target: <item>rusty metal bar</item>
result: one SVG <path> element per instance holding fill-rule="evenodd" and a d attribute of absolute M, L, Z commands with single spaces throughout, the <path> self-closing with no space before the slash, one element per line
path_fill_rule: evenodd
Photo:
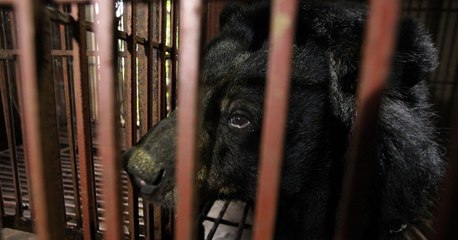
<path fill-rule="evenodd" d="M 137 44 L 136 40 L 137 26 L 137 18 L 136 14 L 137 10 L 137 2 L 127 2 L 127 32 L 130 36 L 128 43 L 127 60 L 126 78 L 125 80 L 127 97 L 126 95 L 126 106 L 125 110 L 126 116 L 126 147 L 130 147 L 137 142 L 137 70 Z M 139 239 L 139 225 L 138 194 L 135 190 L 131 181 L 131 178 L 128 178 L 128 196 L 129 218 L 129 234 L 131 240 Z"/>
<path fill-rule="evenodd" d="M 18 161 L 16 147 L 16 141 L 14 131 L 14 121 L 10 102 L 11 96 L 9 82 L 9 77 L 6 73 L 5 68 L 8 67 L 5 63 L 0 63 L 0 90 L 3 109 L 4 118 L 6 134 L 8 145 L 9 156 L 11 165 L 14 189 L 14 193 L 16 200 L 16 211 L 15 215 L 18 217 L 23 217 L 23 210 L 22 206 L 23 202 L 22 197 L 20 186 L 19 174 Z"/>
<path fill-rule="evenodd" d="M 51 67 L 49 63 L 51 58 L 47 42 L 42 39 L 36 39 L 36 36 L 48 36 L 47 30 L 49 20 L 44 13 L 44 8 L 40 1 L 15 1 L 15 7 L 18 19 L 18 23 L 21 27 L 19 32 L 20 66 L 22 75 L 20 92 L 19 96 L 22 100 L 22 115 L 25 127 L 25 149 L 27 153 L 34 203 L 34 211 L 38 220 L 35 225 L 38 238 L 44 240 L 63 239 L 65 226 L 64 203 L 63 199 L 61 165 L 59 157 L 59 145 L 55 105 L 54 82 L 49 80 Z"/>
<path fill-rule="evenodd" d="M 76 130 L 78 151 L 81 198 L 83 235 L 85 240 L 90 240 L 95 239 L 98 226 L 97 217 L 97 209 L 95 187 L 95 175 L 92 151 L 91 105 L 89 77 L 88 71 L 87 42 L 85 23 L 86 16 L 85 11 L 85 5 L 72 4 L 71 9 L 71 14 L 79 22 L 78 33 L 79 39 L 72 39 L 73 59 L 73 70 L 76 124 Z"/>
<path fill-rule="evenodd" d="M 349 155 L 346 165 L 346 171 L 343 184 L 341 200 L 339 204 L 339 217 L 336 230 L 335 239 L 339 240 L 350 239 L 361 239 L 363 236 L 362 227 L 362 217 L 369 206 L 368 199 L 368 192 L 372 173 L 376 163 L 375 156 L 375 131 L 377 123 L 379 107 L 387 79 L 389 76 L 393 51 L 395 43 L 396 30 L 397 22 L 400 10 L 400 4 L 398 0 L 372 0 L 370 7 L 368 21 L 362 52 L 362 62 L 360 79 L 357 94 L 357 103 L 355 129 L 354 135 L 349 148 Z"/>
<path fill-rule="evenodd" d="M 170 56 L 171 62 L 171 106 L 170 106 L 173 111 L 176 107 L 176 97 L 177 85 L 176 87 L 177 81 L 177 51 L 178 53 L 177 40 L 179 39 L 178 34 L 178 23 L 179 19 L 178 18 L 179 0 L 174 1 L 176 2 L 171 1 L 171 24 L 170 24 L 172 28 Z"/>
<path fill-rule="evenodd" d="M 154 7 L 157 3 L 149 0 L 148 5 L 148 35 L 147 37 L 148 39 L 146 47 L 147 63 L 147 78 L 146 83 L 147 87 L 146 108 L 147 120 L 146 124 L 148 129 L 152 128 L 154 124 L 157 120 L 154 116 L 155 110 L 155 106 L 153 102 L 155 100 L 154 95 L 154 65 L 154 42 L 154 28 L 155 24 L 154 17 Z M 156 235 L 155 226 L 156 228 L 155 219 L 155 212 L 153 209 L 153 205 L 144 201 L 144 210 L 145 232 L 146 239 L 162 239 L 155 236 Z"/>
<path fill-rule="evenodd" d="M 158 60 L 159 68 L 159 118 L 162 119 L 167 116 L 167 98 L 166 69 L 166 51 L 167 53 L 166 45 L 167 33 L 166 35 L 167 30 L 166 21 L 167 21 L 167 17 L 166 0 L 160 0 L 160 39 L 161 47 L 159 53 L 160 53 L 159 62 Z"/>
<path fill-rule="evenodd" d="M 119 149 L 119 136 L 118 132 L 119 128 L 118 119 L 119 117 L 117 105 L 117 83 L 115 79 L 116 76 L 114 66 L 114 49 L 115 44 L 114 37 L 114 15 L 115 9 L 114 2 L 98 0 L 98 3 L 100 11 L 98 15 L 98 24 L 95 25 L 96 40 L 99 51 L 100 65 L 100 76 L 98 90 L 99 117 L 98 128 L 98 139 L 100 139 L 100 156 L 103 167 L 103 195 L 105 203 L 106 223 L 107 228 L 105 234 L 105 239 L 115 240 L 123 238 L 122 212 L 121 191 L 121 163 L 119 157 L 120 153 Z"/>
<path fill-rule="evenodd" d="M 65 57 L 72 56 L 72 53 L 74 53 L 70 50 L 52 50 L 51 53 L 52 56 L 60 56 Z"/>
<path fill-rule="evenodd" d="M 148 78 L 147 74 L 148 52 L 148 47 L 146 42 L 146 45 L 138 46 L 138 53 L 137 70 L 138 74 L 137 78 L 138 83 L 139 115 L 139 120 L 140 124 L 139 129 L 139 135 L 142 136 L 147 133 L 148 129 L 148 105 L 149 107 L 148 98 Z M 148 35 L 148 3 L 139 3 L 137 10 L 137 16 L 138 20 L 137 25 L 137 33 L 142 36 L 147 37 Z"/>
<path fill-rule="evenodd" d="M 199 107 L 198 86 L 199 76 L 201 33 L 201 15 L 202 3 L 198 0 L 187 0 L 180 3 L 180 19 L 181 23 L 180 46 L 179 90 L 178 95 L 180 103 L 180 109 L 178 112 L 178 121 L 177 128 L 178 132 L 176 170 L 177 192 L 177 212 L 175 234 L 175 239 L 184 240 L 196 239 L 197 217 L 197 191 L 195 182 L 197 162 L 197 141 L 199 122 Z"/>
<path fill-rule="evenodd" d="M 9 153 L 10 161 L 12 172 L 14 190 L 14 194 L 16 199 L 16 210 L 15 215 L 19 218 L 23 216 L 23 209 L 22 205 L 23 203 L 21 191 L 20 186 L 19 173 L 17 153 L 16 147 L 15 128 L 16 130 L 13 115 L 13 111 L 11 103 L 11 99 L 10 84 L 9 85 L 11 75 L 10 70 L 9 61 L 7 61 L 0 63 L 0 92 L 3 109 L 5 127 Z M 2 34 L 3 42 L 1 43 L 3 48 L 6 49 L 8 48 L 7 43 L 6 36 L 6 23 L 2 21 Z"/>
<path fill-rule="evenodd" d="M 18 49 L 18 41 L 17 39 L 18 35 L 17 31 L 18 29 L 16 21 L 16 15 L 13 11 L 9 12 L 9 16 L 11 28 L 11 36 L 12 48 Z M 31 192 L 32 190 L 31 181 L 30 177 L 26 177 L 28 194 L 29 202 L 29 207 L 30 211 L 31 219 L 35 219 L 36 217 L 33 201 L 33 196 Z M 19 89 L 22 89 L 22 85 L 20 80 L 21 76 L 20 68 L 19 64 L 15 64 L 15 72 L 16 80 L 17 94 L 20 95 Z M 26 176 L 31 176 L 30 164 L 25 160 L 28 159 L 28 152 L 24 150 L 25 168 Z M 23 142 L 26 137 L 26 130 L 25 121 L 21 120 L 20 122 L 20 126 Z M 24 104 L 23 100 L 20 96 L 18 99 L 19 111 L 22 112 L 24 108 Z M 9 76 L 13 76 L 12 72 Z"/>
<path fill-rule="evenodd" d="M 287 118 L 292 56 L 292 48 L 294 37 L 295 22 L 298 4 L 297 0 L 293 1 L 287 0 L 274 0 L 272 7 L 272 14 L 271 21 L 269 55 L 266 88 L 266 97 L 264 104 L 263 130 L 261 138 L 260 167 L 258 181 L 255 214 L 255 220 L 253 236 L 255 240 L 260 240 L 273 239 L 275 227 L 275 223 L 277 208 L 281 164 L 283 157 L 283 150 Z"/>
<path fill-rule="evenodd" d="M 154 6 L 156 3 L 151 0 L 148 4 L 148 45 L 146 46 L 147 56 L 147 90 L 148 88 L 147 95 L 147 123 L 148 129 L 152 128 L 154 120 L 155 120 L 154 115 L 153 93 L 154 89 L 153 87 L 154 77 L 154 24 L 155 26 L 154 17 Z"/>
<path fill-rule="evenodd" d="M 13 60 L 19 53 L 20 52 L 16 49 L 1 49 L 0 52 L 0 59 Z"/>
<path fill-rule="evenodd" d="M 72 85 L 69 74 L 68 63 L 68 57 L 62 57 L 63 79 L 64 84 L 65 100 L 65 104 L 67 124 L 67 139 L 69 146 L 69 155 L 71 166 L 72 177 L 73 187 L 73 192 L 75 208 L 76 227 L 80 229 L 82 225 L 81 218 L 80 202 L 79 185 L 78 173 L 77 164 L 76 148 L 75 137 L 75 132 L 73 124 L 74 122 L 73 108 L 74 104 L 74 100 L 72 97 Z M 66 41 L 67 39 L 66 28 L 63 24 L 59 26 L 60 34 L 60 44 L 62 49 L 67 49 L 67 45 Z M 63 11 L 63 6 L 59 6 L 60 10 Z"/>

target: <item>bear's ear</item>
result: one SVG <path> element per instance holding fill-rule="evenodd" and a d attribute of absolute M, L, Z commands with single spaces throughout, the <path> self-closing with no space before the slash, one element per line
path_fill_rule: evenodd
<path fill-rule="evenodd" d="M 416 22 L 410 19 L 405 19 L 401 21 L 399 29 L 397 46 L 393 61 L 393 71 L 394 75 L 391 80 L 395 85 L 402 87 L 411 87 L 415 85 L 426 77 L 426 75 L 434 70 L 438 64 L 438 54 L 436 49 L 433 44 L 429 34 Z"/>
<path fill-rule="evenodd" d="M 363 41 L 367 12 L 365 8 L 354 8 L 350 9 L 344 8 L 326 7 L 326 9 L 314 9 L 308 14 L 310 23 L 311 21 L 309 36 L 319 42 L 324 49 L 329 60 L 330 82 L 330 97 L 331 105 L 335 113 L 344 123 L 351 124 L 354 112 L 354 101 L 361 60 L 361 49 Z M 426 77 L 427 74 L 434 70 L 437 65 L 437 52 L 433 45 L 430 37 L 422 27 L 415 21 L 408 19 L 404 19 L 399 21 L 396 46 L 392 61 L 393 61 L 388 87 L 395 91 L 402 91 L 414 86 Z"/>

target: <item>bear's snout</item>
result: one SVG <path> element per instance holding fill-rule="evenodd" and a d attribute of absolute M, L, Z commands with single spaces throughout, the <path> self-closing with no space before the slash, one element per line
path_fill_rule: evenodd
<path fill-rule="evenodd" d="M 136 148 L 134 147 L 124 153 L 123 158 L 127 172 L 133 181 L 143 194 L 153 194 L 161 185 L 167 173 L 167 171 L 154 159 L 152 155 L 145 151 L 140 148 Z"/>

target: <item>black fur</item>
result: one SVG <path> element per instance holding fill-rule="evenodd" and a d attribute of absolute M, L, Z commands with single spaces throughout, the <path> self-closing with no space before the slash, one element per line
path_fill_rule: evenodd
<path fill-rule="evenodd" d="M 292 84 L 285 151 L 283 164 L 276 234 L 276 239 L 327 239 L 331 237 L 340 190 L 342 172 L 355 114 L 355 93 L 360 63 L 360 52 L 367 9 L 363 7 L 308 3 L 303 2 L 300 7 L 293 56 Z M 247 6 L 230 4 L 221 15 L 222 31 L 205 49 L 202 64 L 201 94 L 202 98 L 202 131 L 199 147 L 202 164 L 198 174 L 199 187 L 204 200 L 218 199 L 238 199 L 251 202 L 255 199 L 264 88 L 268 51 L 269 3 L 259 3 Z M 370 194 L 380 197 L 367 216 L 376 219 L 379 238 L 397 238 L 400 233 L 389 233 L 404 224 L 412 224 L 420 219 L 429 217 L 438 184 L 443 174 L 443 164 L 441 151 L 435 140 L 435 130 L 431 121 L 432 113 L 424 80 L 425 75 L 437 66 L 437 53 L 425 31 L 413 20 L 401 20 L 396 50 L 393 60 L 393 68 L 388 87 L 382 103 L 378 124 L 376 144 L 378 163 Z M 162 121 L 126 154 L 127 168 L 130 174 L 147 182 L 144 197 L 172 206 L 174 198 L 175 113 Z"/>

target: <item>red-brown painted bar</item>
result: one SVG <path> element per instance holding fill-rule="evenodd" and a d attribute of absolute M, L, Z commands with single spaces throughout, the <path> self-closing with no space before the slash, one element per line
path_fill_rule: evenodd
<path fill-rule="evenodd" d="M 67 139 L 69 146 L 69 155 L 71 166 L 72 175 L 74 203 L 76 207 L 75 208 L 76 227 L 80 229 L 82 225 L 81 216 L 80 201 L 79 186 L 79 182 L 77 164 L 76 148 L 74 122 L 74 117 L 72 109 L 74 104 L 74 100 L 72 97 L 72 89 L 70 80 L 69 76 L 68 61 L 68 57 L 62 57 L 62 63 L 63 77 L 65 97 L 65 104 L 67 124 Z M 61 49 L 67 49 L 66 38 L 67 38 L 66 29 L 64 25 L 59 25 L 60 37 L 60 41 Z M 60 11 L 64 11 L 63 6 L 59 6 Z"/>
<path fill-rule="evenodd" d="M 87 48 L 85 21 L 86 16 L 85 11 L 85 5 L 72 4 L 71 9 L 71 14 L 79 23 L 78 31 L 79 39 L 72 39 L 73 59 L 73 70 L 76 126 L 79 166 L 82 211 L 82 217 L 83 235 L 85 240 L 90 240 L 95 239 L 98 226 L 97 223 L 96 201 L 95 192 L 94 165 L 92 151 L 92 133 L 91 122 L 90 89 L 88 76 L 88 59 L 86 54 Z"/>
<path fill-rule="evenodd" d="M 180 2 L 180 22 L 181 30 L 180 37 L 179 82 L 178 99 L 180 106 L 178 113 L 178 129 L 176 172 L 177 190 L 177 211 L 175 233 L 175 239 L 180 240 L 189 240 L 196 239 L 197 217 L 197 199 L 195 179 L 196 179 L 197 153 L 197 141 L 199 121 L 198 115 L 199 111 L 198 104 L 199 100 L 198 93 L 199 69 L 200 62 L 201 26 L 201 13 L 202 3 L 198 0 L 187 0 Z"/>
<path fill-rule="evenodd" d="M 278 199 L 278 193 L 280 178 L 280 172 L 283 156 L 283 150 L 287 118 L 292 56 L 292 47 L 294 39 L 295 22 L 298 4 L 297 0 L 274 0 L 272 7 L 272 16 L 271 21 L 269 55 L 266 88 L 266 98 L 264 104 L 263 130 L 261 138 L 260 166 L 258 182 L 255 212 L 255 219 L 253 236 L 255 240 L 264 240 L 273 239 L 275 227 L 276 212 Z"/>
<path fill-rule="evenodd" d="M 368 206 L 367 198 L 367 194 L 371 177 L 375 163 L 375 132 L 381 99 L 390 70 L 392 56 L 394 48 L 398 17 L 400 8 L 398 0 L 371 0 L 368 20 L 362 52 L 362 67 L 357 94 L 357 102 L 355 132 L 349 148 L 349 156 L 347 160 L 341 199 L 339 206 L 340 211 L 335 235 L 335 239 L 339 240 L 352 239 L 361 239 L 362 235 L 361 227 L 362 225 L 362 217 Z"/>
<path fill-rule="evenodd" d="M 126 91 L 127 95 L 125 100 L 126 104 L 125 112 L 126 114 L 126 147 L 129 148 L 137 141 L 137 86 L 137 62 L 136 64 L 137 56 L 137 49 L 136 51 L 137 44 L 136 40 L 137 24 L 137 18 L 136 14 L 137 4 L 136 2 L 127 2 L 127 32 L 130 36 L 128 43 L 127 59 L 126 80 Z M 134 188 L 130 178 L 128 178 L 128 196 L 129 218 L 129 235 L 131 240 L 139 239 L 139 225 L 138 202 L 138 194 Z"/>
<path fill-rule="evenodd" d="M 100 76 L 98 88 L 99 107 L 98 136 L 100 143 L 100 155 L 103 168 L 103 196 L 105 203 L 105 212 L 106 226 L 105 239 L 114 240 L 118 240 L 123 239 L 122 212 L 121 193 L 121 163 L 119 157 L 120 153 L 119 138 L 118 130 L 119 126 L 118 121 L 119 117 L 117 104 L 117 83 L 115 79 L 114 58 L 114 15 L 115 9 L 113 1 L 101 1 L 97 1 L 100 11 L 97 19 L 99 23 L 95 25 L 95 31 L 97 38 L 97 44 L 99 49 L 100 67 Z"/>
<path fill-rule="evenodd" d="M 16 21 L 17 21 L 16 15 L 13 10 L 8 13 L 8 17 L 10 21 L 11 32 L 12 48 L 18 51 L 19 56 L 18 43 L 17 37 L 18 35 L 17 30 L 18 30 Z M 29 191 L 28 198 L 29 196 L 29 202 L 31 218 L 35 219 L 36 215 L 35 214 L 32 193 L 31 195 Z M 26 129 L 24 121 L 20 121 L 22 136 L 24 140 L 26 136 Z M 21 78 L 20 72 L 20 68 L 16 64 L 15 70 L 15 74 L 16 78 Z M 31 179 L 28 177 L 26 178 L 27 188 L 30 192 L 32 188 L 31 185 Z M 27 176 L 30 176 L 30 167 L 26 161 L 25 167 L 25 171 Z M 19 109 L 24 109 L 22 98 L 18 98 Z M 17 89 L 22 89 L 21 81 L 16 81 Z M 28 159 L 27 150 L 24 153 L 24 159 Z"/>
<path fill-rule="evenodd" d="M 50 51 L 45 41 L 37 41 L 36 36 L 47 36 L 48 32 L 49 21 L 44 13 L 44 8 L 40 1 L 16 1 L 14 6 L 17 14 L 18 24 L 20 28 L 18 34 L 19 39 L 21 80 L 19 95 L 22 100 L 21 108 L 22 118 L 25 124 L 25 149 L 30 172 L 33 200 L 33 207 L 36 217 L 35 227 L 38 239 L 49 240 L 58 240 L 64 238 L 65 220 L 62 185 L 61 164 L 59 157 L 59 147 L 55 103 L 54 84 L 51 80 Z"/>

